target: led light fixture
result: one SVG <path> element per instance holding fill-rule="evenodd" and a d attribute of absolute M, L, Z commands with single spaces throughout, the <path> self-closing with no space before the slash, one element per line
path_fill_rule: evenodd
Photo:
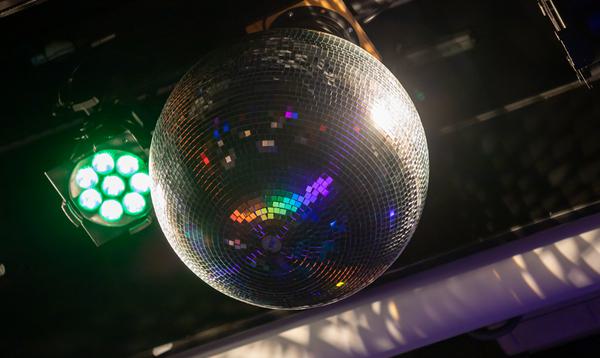
<path fill-rule="evenodd" d="M 149 207 L 143 194 L 148 195 L 150 186 L 147 167 L 140 157 L 135 154 L 122 150 L 106 149 L 84 158 L 79 161 L 72 171 L 69 192 L 70 197 L 82 211 L 82 216 L 96 223 L 107 226 L 125 226 L 141 216 L 148 214 Z M 84 177 L 87 180 L 79 180 Z M 148 178 L 145 182 L 143 178 Z"/>
<path fill-rule="evenodd" d="M 64 199 L 63 209 L 72 222 L 83 227 L 98 245 L 126 232 L 130 233 L 148 225 L 150 221 L 151 200 L 149 195 L 151 186 L 145 152 L 131 133 L 128 131 L 96 146 L 96 151 L 82 156 L 74 163 L 70 162 L 45 173 Z"/>

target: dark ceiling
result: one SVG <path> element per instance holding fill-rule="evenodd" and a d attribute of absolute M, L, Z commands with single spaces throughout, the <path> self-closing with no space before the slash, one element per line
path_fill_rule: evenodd
<path fill-rule="evenodd" d="M 0 214 L 3 230 L 0 242 L 0 262 L 7 270 L 0 278 L 0 352 L 9 356 L 127 356 L 216 326 L 233 325 L 241 320 L 257 317 L 250 325 L 279 316 L 230 299 L 205 285 L 178 260 L 155 224 L 143 232 L 96 248 L 83 232 L 74 228 L 61 212 L 59 198 L 42 173 L 67 159 L 79 127 L 70 125 L 82 118 L 57 105 L 59 92 L 63 102 L 77 102 L 96 95 L 104 103 L 118 102 L 135 110 L 152 128 L 170 87 L 204 52 L 242 37 L 244 25 L 275 8 L 267 1 L 92 1 L 52 0 L 0 20 L 1 118 L 3 126 L 0 136 L 1 187 L 6 190 Z M 533 1 L 458 0 L 454 1 L 416 0 L 382 13 L 364 27 L 383 56 L 383 62 L 393 71 L 414 99 L 428 135 L 431 166 L 430 190 L 422 221 L 406 251 L 381 282 L 508 240 L 518 239 L 527 233 L 593 209 L 600 198 L 600 143 L 597 139 L 600 113 L 599 90 L 580 88 L 552 99 L 447 133 L 442 130 L 482 113 L 576 80 L 550 27 Z M 429 57 L 422 61 L 411 61 L 411 55 L 462 34 L 474 40 L 474 48 L 449 57 Z M 71 41 L 76 52 L 48 63 L 33 67 L 31 58 L 43 52 L 46 45 L 58 41 Z M 92 49 L 89 44 L 114 33 L 115 39 Z"/>

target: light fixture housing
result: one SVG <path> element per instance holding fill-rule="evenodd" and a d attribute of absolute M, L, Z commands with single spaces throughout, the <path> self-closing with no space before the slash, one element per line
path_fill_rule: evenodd
<path fill-rule="evenodd" d="M 101 245 L 119 236 L 136 232 L 148 226 L 152 221 L 150 191 L 150 184 L 147 161 L 148 156 L 146 151 L 131 132 L 127 130 L 103 143 L 94 146 L 94 150 L 84 154 L 45 173 L 47 177 L 63 199 L 62 208 L 69 219 L 77 226 L 81 226 L 89 235 L 97 246 Z"/>

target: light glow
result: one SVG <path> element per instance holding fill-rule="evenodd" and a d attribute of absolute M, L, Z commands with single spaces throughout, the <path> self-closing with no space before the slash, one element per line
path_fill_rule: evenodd
<path fill-rule="evenodd" d="M 114 159 L 110 153 L 102 152 L 95 155 L 92 162 L 92 165 L 95 171 L 100 174 L 107 174 L 113 171 L 115 164 Z"/>
<path fill-rule="evenodd" d="M 118 173 L 126 177 L 131 175 L 135 173 L 139 170 L 140 166 L 139 159 L 132 155 L 127 154 L 122 156 L 118 159 L 116 164 Z"/>
<path fill-rule="evenodd" d="M 101 193 L 94 189 L 87 189 L 81 193 L 78 199 L 79 206 L 85 210 L 91 211 L 95 210 L 99 207 L 102 202 L 102 198 Z"/>
<path fill-rule="evenodd" d="M 123 197 L 123 205 L 125 209 L 125 212 L 131 215 L 136 215 L 142 213 L 146 208 L 146 201 L 144 197 L 140 194 L 136 192 L 128 193 Z"/>
<path fill-rule="evenodd" d="M 149 192 L 150 190 L 151 183 L 149 175 L 145 173 L 136 173 L 131 177 L 130 181 L 130 185 L 133 190 L 139 193 L 143 194 Z"/>
<path fill-rule="evenodd" d="M 102 190 L 107 196 L 114 197 L 121 195 L 125 189 L 125 184 L 123 180 L 119 176 L 113 175 L 105 177 L 102 183 Z"/>
<path fill-rule="evenodd" d="M 117 200 L 111 199 L 103 202 L 100 208 L 100 214 L 105 221 L 111 222 L 119 220 L 123 215 L 123 208 Z"/>
<path fill-rule="evenodd" d="M 395 130 L 397 125 L 396 121 L 396 117 L 392 114 L 390 110 L 385 104 L 381 103 L 375 103 L 371 110 L 371 118 L 375 126 L 381 130 L 388 135 L 394 135 Z"/>
<path fill-rule="evenodd" d="M 92 187 L 97 184 L 99 179 L 97 173 L 90 167 L 85 167 L 78 170 L 75 179 L 76 184 L 83 189 L 87 189 Z"/>

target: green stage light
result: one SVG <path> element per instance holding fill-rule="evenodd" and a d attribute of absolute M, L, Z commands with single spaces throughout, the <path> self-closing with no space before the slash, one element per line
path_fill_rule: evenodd
<path fill-rule="evenodd" d="M 94 211 L 99 207 L 102 202 L 102 195 L 97 190 L 93 189 L 87 189 L 80 194 L 78 199 L 78 203 L 81 208 L 88 211 Z"/>
<path fill-rule="evenodd" d="M 113 171 L 115 164 L 114 158 L 110 153 L 106 152 L 98 152 L 94 157 L 92 161 L 92 165 L 95 171 L 100 174 L 107 174 Z"/>
<path fill-rule="evenodd" d="M 149 193 L 151 184 L 150 176 L 146 173 L 144 173 L 140 172 L 133 175 L 130 179 L 130 187 L 136 192 L 144 194 Z"/>
<path fill-rule="evenodd" d="M 115 197 L 119 196 L 124 192 L 125 188 L 125 183 L 122 178 L 116 175 L 109 175 L 104 178 L 102 182 L 102 189 L 103 193 L 110 197 Z"/>
<path fill-rule="evenodd" d="M 71 159 L 45 173 L 48 178 L 63 200 L 62 210 L 73 224 L 82 228 L 98 246 L 118 237 L 130 235 L 149 226 L 153 220 L 147 152 L 134 135 L 129 131 L 125 131 L 101 143 L 95 143 L 85 151 L 81 151 Z"/>
<path fill-rule="evenodd" d="M 94 154 L 90 155 L 80 160 L 73 169 L 70 177 L 69 194 L 80 214 L 84 218 L 99 225 L 111 227 L 126 227 L 141 218 L 149 215 L 151 203 L 149 198 L 150 186 L 150 180 L 147 163 L 137 153 L 118 149 L 104 149 Z"/>
<path fill-rule="evenodd" d="M 85 167 L 78 170 L 76 175 L 75 180 L 78 186 L 83 189 L 87 189 L 92 187 L 97 184 L 99 179 L 97 173 L 90 167 Z"/>
<path fill-rule="evenodd" d="M 132 192 L 126 194 L 123 198 L 123 205 L 125 212 L 131 215 L 137 215 L 145 211 L 146 207 L 146 199 L 140 194 L 136 192 Z"/>
<path fill-rule="evenodd" d="M 112 222 L 117 221 L 121 219 L 124 211 L 122 206 L 119 201 L 112 199 L 104 201 L 100 207 L 99 213 L 102 218 L 108 222 Z"/>
<path fill-rule="evenodd" d="M 117 172 L 123 176 L 127 177 L 132 175 L 137 172 L 140 168 L 140 159 L 136 156 L 130 154 L 126 154 L 119 157 L 116 164 L 117 168 Z"/>

